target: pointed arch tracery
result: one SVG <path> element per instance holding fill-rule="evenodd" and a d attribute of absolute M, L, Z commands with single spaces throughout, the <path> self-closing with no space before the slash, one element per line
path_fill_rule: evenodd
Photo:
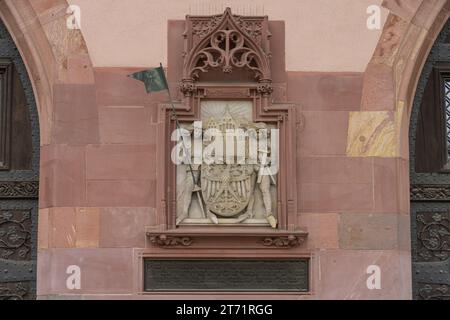
<path fill-rule="evenodd" d="M 270 59 L 271 55 L 269 42 L 271 35 L 268 28 L 268 17 L 246 17 L 234 15 L 229 8 L 221 15 L 202 17 L 187 17 L 187 28 L 184 34 L 185 42 L 183 77 L 181 91 L 186 95 L 190 95 L 195 88 L 194 83 L 200 81 L 203 74 L 213 70 L 218 70 L 225 74 L 230 74 L 239 69 L 251 72 L 253 76 L 254 82 L 264 84 L 264 90 L 271 92 L 267 85 L 271 83 Z"/>

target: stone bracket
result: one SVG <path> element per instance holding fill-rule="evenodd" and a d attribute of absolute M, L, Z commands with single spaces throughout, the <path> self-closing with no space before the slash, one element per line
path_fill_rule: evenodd
<path fill-rule="evenodd" d="M 304 244 L 309 233 L 303 230 L 293 231 L 279 231 L 266 229 L 256 230 L 250 230 L 247 228 L 237 228 L 223 229 L 214 227 L 210 227 L 202 229 L 178 229 L 163 231 L 149 227 L 145 229 L 149 246 L 171 249 L 169 248 L 204 249 L 292 249 L 300 247 Z"/>

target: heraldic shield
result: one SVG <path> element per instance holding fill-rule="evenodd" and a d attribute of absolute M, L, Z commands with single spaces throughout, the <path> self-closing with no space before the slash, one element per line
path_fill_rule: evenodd
<path fill-rule="evenodd" d="M 202 183 L 202 191 L 203 197 L 208 209 L 219 216 L 226 217 L 233 217 L 239 214 L 248 206 L 254 187 L 252 182 L 253 172 L 253 166 L 249 165 L 227 164 L 219 164 L 207 165 L 203 164 L 201 171 Z"/>
<path fill-rule="evenodd" d="M 201 167 L 201 180 L 202 194 L 208 210 L 221 217 L 230 218 L 242 213 L 249 203 L 254 190 L 254 166 L 246 164 L 242 164 L 229 163 L 223 164 L 203 164 Z M 207 124 L 207 129 L 214 129 L 220 131 L 225 138 L 227 130 L 246 129 L 237 121 L 232 117 L 228 108 L 221 119 L 210 118 Z M 223 140 L 225 150 L 227 147 L 227 139 Z M 248 151 L 244 154 L 248 155 Z"/>

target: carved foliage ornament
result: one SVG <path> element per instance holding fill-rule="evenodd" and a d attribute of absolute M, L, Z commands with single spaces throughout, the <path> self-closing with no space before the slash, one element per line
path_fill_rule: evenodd
<path fill-rule="evenodd" d="M 189 237 L 179 237 L 175 236 L 159 235 L 151 235 L 150 238 L 150 242 L 155 245 L 163 247 L 188 247 L 192 245 L 192 239 Z"/>
<path fill-rule="evenodd" d="M 15 210 L 2 210 L 0 213 L 0 259 L 20 261 L 27 260 L 30 258 L 31 250 L 31 213 L 27 211 Z"/>
<path fill-rule="evenodd" d="M 269 247 L 288 248 L 292 248 L 300 246 L 304 243 L 305 239 L 304 237 L 295 236 L 291 235 L 292 236 L 276 237 L 268 237 L 264 239 L 263 244 L 264 246 Z"/>
<path fill-rule="evenodd" d="M 419 213 L 416 218 L 417 222 L 417 239 L 418 243 L 417 250 L 418 259 L 422 261 L 443 261 L 450 258 L 450 213 L 435 213 L 431 214 L 427 213 Z"/>
<path fill-rule="evenodd" d="M 450 285 L 444 284 L 424 284 L 419 290 L 419 295 L 421 299 L 426 300 L 450 300 Z"/>
<path fill-rule="evenodd" d="M 0 284 L 0 301 L 14 301 L 18 300 L 19 301 L 24 300 L 28 298 L 32 298 L 30 296 L 30 283 L 28 282 L 12 282 L 10 283 L 6 283 Z"/>
<path fill-rule="evenodd" d="M 223 15 L 211 17 L 209 21 L 204 18 L 198 21 L 193 21 L 192 26 L 192 31 L 194 38 L 193 46 L 187 54 L 185 60 L 183 82 L 190 82 L 198 80 L 201 74 L 207 72 L 211 69 L 220 68 L 223 73 L 232 73 L 235 68 L 239 69 L 243 68 L 253 72 L 255 79 L 259 81 L 266 81 L 270 80 L 270 65 L 269 63 L 270 53 L 264 51 L 261 45 L 261 41 L 263 25 L 263 21 L 248 21 L 241 17 L 232 15 L 231 11 L 228 7 Z"/>
<path fill-rule="evenodd" d="M 0 198 L 8 198 L 12 199 L 25 198 L 37 198 L 39 191 L 39 182 L 35 181 L 23 181 L 19 182 L 15 181 L 2 181 L 0 184 Z"/>
<path fill-rule="evenodd" d="M 450 201 L 450 185 L 411 185 L 411 199 L 414 201 Z"/>

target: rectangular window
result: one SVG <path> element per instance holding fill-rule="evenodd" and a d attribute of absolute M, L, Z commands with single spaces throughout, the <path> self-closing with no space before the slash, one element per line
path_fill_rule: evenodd
<path fill-rule="evenodd" d="M 424 89 L 422 102 L 420 107 L 420 111 L 418 115 L 417 122 L 415 148 L 415 168 L 417 173 L 434 173 L 443 172 L 450 173 L 450 63 L 444 62 L 437 62 L 434 67 L 432 72 Z"/>
<path fill-rule="evenodd" d="M 0 59 L 0 170 L 9 170 L 10 164 L 10 136 L 11 120 L 12 88 L 12 62 L 7 59 Z"/>

